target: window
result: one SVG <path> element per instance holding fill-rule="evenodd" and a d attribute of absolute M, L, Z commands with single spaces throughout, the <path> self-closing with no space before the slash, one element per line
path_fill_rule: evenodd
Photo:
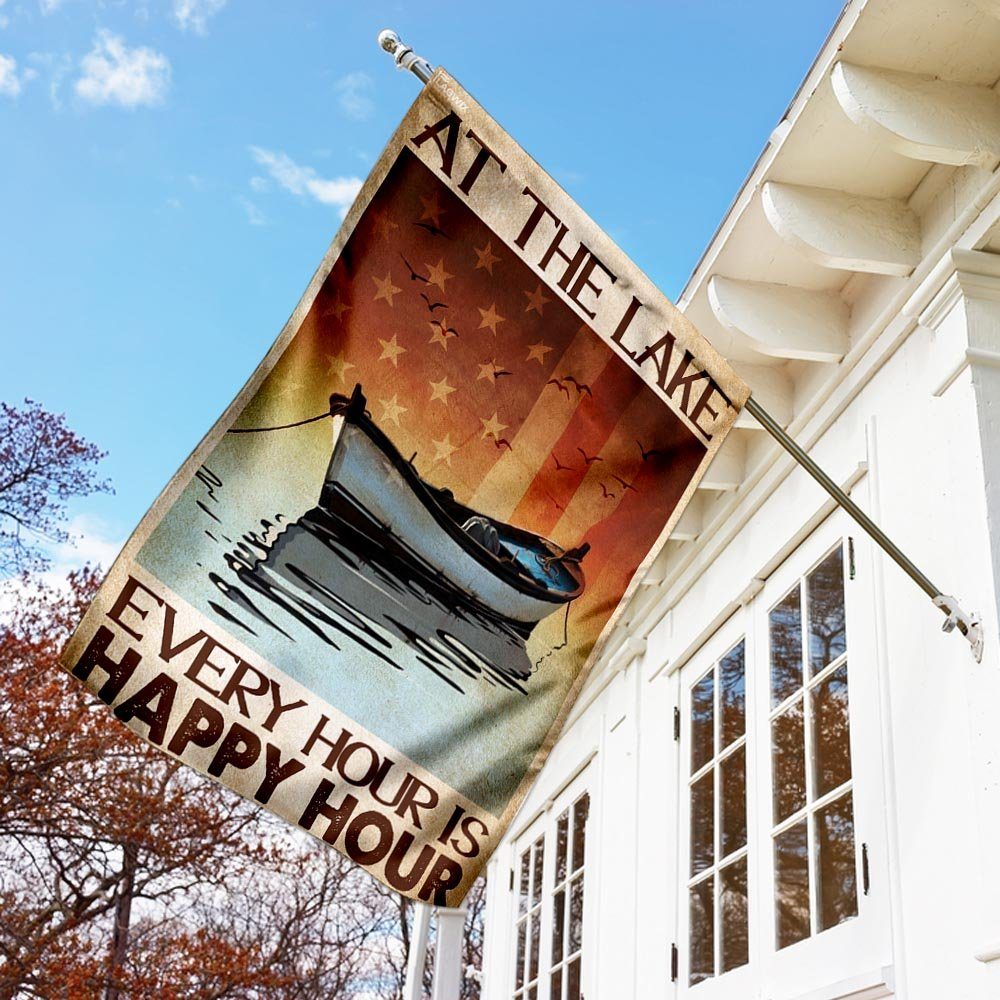
<path fill-rule="evenodd" d="M 589 810 L 589 795 L 585 793 L 559 816 L 556 827 L 556 856 L 553 871 L 552 936 L 550 1000 L 579 1000 L 581 993 L 581 978 L 584 884 L 584 865 L 586 826 Z"/>
<path fill-rule="evenodd" d="M 539 966 L 544 850 L 544 836 L 540 836 L 530 847 L 522 852 L 520 858 L 517 929 L 517 950 L 515 972 L 515 1000 L 535 1000 L 537 993 Z"/>
<path fill-rule="evenodd" d="M 851 974 L 883 966 L 891 948 L 885 856 L 875 599 L 868 568 L 872 554 L 867 542 L 844 538 L 845 518 L 835 515 L 770 575 L 763 588 L 730 618 L 676 676 L 680 712 L 678 840 L 677 963 L 678 994 L 714 1000 L 735 1000 L 752 994 L 794 996 L 820 991 Z"/>
<path fill-rule="evenodd" d="M 770 722 L 773 785 L 772 798 L 772 832 L 774 859 L 775 947 L 780 950 L 858 915 L 851 758 L 843 552 L 840 545 L 794 585 L 769 612 Z"/>
<path fill-rule="evenodd" d="M 746 760 L 746 716 L 745 643 L 742 639 L 695 684 L 690 695 L 689 861 L 689 983 L 693 985 L 748 963 Z"/>
<path fill-rule="evenodd" d="M 558 797 L 550 810 L 530 826 L 517 845 L 514 969 L 512 997 L 516 1000 L 582 1000 L 584 993 L 584 919 L 587 830 L 591 801 L 581 774 Z"/>

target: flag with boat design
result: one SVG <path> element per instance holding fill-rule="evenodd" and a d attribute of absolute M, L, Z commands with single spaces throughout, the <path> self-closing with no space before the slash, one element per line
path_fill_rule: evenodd
<path fill-rule="evenodd" d="M 627 257 L 447 74 L 438 69 L 383 152 L 292 317 L 248 383 L 165 489 L 127 544 L 65 652 L 64 664 L 140 736 L 328 842 L 406 896 L 455 906 L 481 870 L 548 754 L 598 653 L 643 573 L 665 541 L 748 396 L 747 387 Z"/>

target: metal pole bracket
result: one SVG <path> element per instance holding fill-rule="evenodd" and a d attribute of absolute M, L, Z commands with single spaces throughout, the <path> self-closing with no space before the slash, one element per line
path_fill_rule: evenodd
<path fill-rule="evenodd" d="M 984 637 L 982 626 L 979 616 L 975 612 L 969 613 L 965 612 L 953 596 L 942 594 L 933 598 L 934 605 L 941 609 L 947 616 L 942 626 L 944 632 L 950 633 L 957 627 L 970 643 L 973 655 L 977 663 L 981 662 L 983 653 Z"/>

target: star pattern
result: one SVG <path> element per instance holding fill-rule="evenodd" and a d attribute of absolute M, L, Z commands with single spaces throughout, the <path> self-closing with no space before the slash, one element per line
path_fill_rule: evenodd
<path fill-rule="evenodd" d="M 383 240 L 388 239 L 392 237 L 392 231 L 399 229 L 399 225 L 392 217 L 388 210 L 381 210 L 375 214 L 375 230 L 380 235 Z"/>
<path fill-rule="evenodd" d="M 442 292 L 446 292 L 445 285 L 446 280 L 455 276 L 446 271 L 443 265 L 443 258 L 435 265 L 427 264 L 428 274 L 428 283 L 441 289 Z"/>
<path fill-rule="evenodd" d="M 549 297 L 545 296 L 542 290 L 542 286 L 539 282 L 534 292 L 523 291 L 523 294 L 527 297 L 528 301 L 525 312 L 535 311 L 539 316 L 543 316 L 544 306 L 553 300 Z"/>
<path fill-rule="evenodd" d="M 406 348 L 402 347 L 398 342 L 398 335 L 394 334 L 391 340 L 378 339 L 383 349 L 378 360 L 390 360 L 394 367 L 398 367 L 398 359 L 400 355 L 406 352 Z"/>
<path fill-rule="evenodd" d="M 395 295 L 400 293 L 402 289 L 392 284 L 391 271 L 386 274 L 385 279 L 380 279 L 376 277 L 371 278 L 378 289 L 373 301 L 378 301 L 383 298 L 391 308 L 393 305 L 393 299 Z"/>
<path fill-rule="evenodd" d="M 436 227 L 440 226 L 441 216 L 444 210 L 440 203 L 440 196 L 439 192 L 436 188 L 431 196 L 427 197 L 420 195 L 420 199 L 423 207 L 423 211 L 420 217 L 420 221 L 428 220 Z"/>
<path fill-rule="evenodd" d="M 477 376 L 477 380 L 487 379 L 495 383 L 496 379 L 496 372 L 498 368 L 495 358 L 483 363 L 478 364 L 479 372 Z"/>
<path fill-rule="evenodd" d="M 480 329 L 489 328 L 495 336 L 497 332 L 496 328 L 499 323 L 505 322 L 505 317 L 501 316 L 496 310 L 496 304 L 492 303 L 488 310 L 479 308 L 481 319 L 479 326 Z"/>
<path fill-rule="evenodd" d="M 492 436 L 495 440 L 499 439 L 500 433 L 509 426 L 499 421 L 498 417 L 498 413 L 495 409 L 493 415 L 487 419 L 480 418 L 483 426 L 481 438 Z"/>
<path fill-rule="evenodd" d="M 473 248 L 477 258 L 476 269 L 485 269 L 489 275 L 493 276 L 493 268 L 494 264 L 500 261 L 500 257 L 493 254 L 492 249 L 492 242 L 489 240 L 483 248 Z"/>
<path fill-rule="evenodd" d="M 526 359 L 528 361 L 536 360 L 543 365 L 545 364 L 545 356 L 554 349 L 542 341 L 529 345 L 529 352 Z"/>
<path fill-rule="evenodd" d="M 354 307 L 342 301 L 339 290 L 333 304 L 322 314 L 325 316 L 333 315 L 338 322 L 341 322 L 345 312 L 350 310 Z"/>
<path fill-rule="evenodd" d="M 430 339 L 429 343 L 434 344 L 439 344 L 446 352 L 449 339 L 453 338 L 455 334 L 448 332 L 446 319 L 439 322 L 432 322 L 429 324 L 434 331 Z"/>
<path fill-rule="evenodd" d="M 343 352 L 333 355 L 328 355 L 329 365 L 327 373 L 331 377 L 334 384 L 345 380 L 345 376 L 347 371 L 356 367 L 353 363 L 347 361 Z"/>
<path fill-rule="evenodd" d="M 393 422 L 396 426 L 400 426 L 400 416 L 409 410 L 398 403 L 398 394 L 394 394 L 389 400 L 379 400 L 383 410 L 383 419 L 389 421 Z"/>
<path fill-rule="evenodd" d="M 437 382 L 431 381 L 429 383 L 431 390 L 430 402 L 437 400 L 442 401 L 446 406 L 448 401 L 447 396 L 456 391 L 455 387 L 449 385 L 446 377 Z"/>
<path fill-rule="evenodd" d="M 449 467 L 451 464 L 451 456 L 458 448 L 450 443 L 450 434 L 446 434 L 442 440 L 437 440 L 431 441 L 435 449 L 435 454 L 432 461 L 436 463 L 443 460 Z"/>

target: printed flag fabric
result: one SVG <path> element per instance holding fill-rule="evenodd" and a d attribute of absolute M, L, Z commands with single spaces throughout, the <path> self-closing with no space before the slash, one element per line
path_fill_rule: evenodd
<path fill-rule="evenodd" d="M 638 580 L 664 542 L 749 394 L 746 386 L 641 272 L 450 76 L 438 69 L 382 154 L 292 317 L 248 383 L 165 489 L 127 544 L 65 652 L 63 663 L 141 737 L 337 848 L 393 889 L 414 899 L 457 906 L 495 847 L 547 756 L 588 673 Z"/>

